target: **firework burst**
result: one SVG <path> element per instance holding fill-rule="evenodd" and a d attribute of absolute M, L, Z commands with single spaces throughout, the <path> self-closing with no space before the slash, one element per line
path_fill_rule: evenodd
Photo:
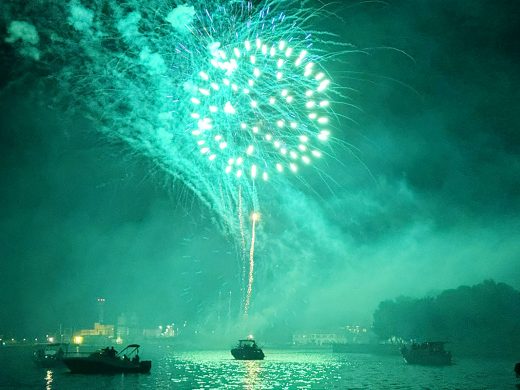
<path fill-rule="evenodd" d="M 8 35 L 4 39 L 23 56 L 39 62 L 58 82 L 62 99 L 95 121 L 101 133 L 112 139 L 122 140 L 132 150 L 151 159 L 166 174 L 181 181 L 219 217 L 217 221 L 221 228 L 238 239 L 244 263 L 249 245 L 250 268 L 247 302 L 249 306 L 252 280 L 255 217 L 248 225 L 242 216 L 258 212 L 260 200 L 265 192 L 261 186 L 291 185 L 283 172 L 300 175 L 303 169 L 322 157 L 331 134 L 334 98 L 341 96 L 322 63 L 338 55 L 316 47 L 331 44 L 331 35 L 312 28 L 313 17 L 324 13 L 307 6 L 307 1 L 261 2 L 255 5 L 251 1 L 216 0 L 210 2 L 199 0 L 173 4 L 160 1 L 142 2 L 135 0 L 122 4 L 114 0 L 91 1 L 88 6 L 78 0 L 62 4 L 46 1 L 30 4 L 14 1 L 3 3 L 2 12 Z M 245 230 L 254 234 L 247 244 Z"/>

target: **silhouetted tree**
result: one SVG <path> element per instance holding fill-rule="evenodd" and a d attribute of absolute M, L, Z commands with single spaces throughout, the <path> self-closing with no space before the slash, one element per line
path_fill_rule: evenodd
<path fill-rule="evenodd" d="M 474 286 L 461 286 L 456 289 L 446 290 L 437 296 L 418 299 L 403 297 L 381 302 L 374 314 L 373 330 L 380 338 L 387 339 L 393 336 L 402 338 L 406 340 L 414 339 L 423 340 L 442 340 L 454 342 L 455 347 L 473 353 L 511 355 L 520 348 L 520 292 L 503 283 L 496 283 L 490 279 Z"/>

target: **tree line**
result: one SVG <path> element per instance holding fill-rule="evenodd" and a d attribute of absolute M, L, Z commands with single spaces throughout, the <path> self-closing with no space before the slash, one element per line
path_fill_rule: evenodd
<path fill-rule="evenodd" d="M 404 341 L 447 341 L 450 348 L 463 353 L 482 355 L 495 355 L 512 356 L 520 350 L 520 292 L 505 283 L 497 283 L 492 280 L 486 280 L 474 286 L 461 286 L 455 289 L 445 290 L 436 296 L 421 298 L 399 297 L 393 300 L 382 301 L 374 313 L 373 331 L 382 339 L 400 339 Z"/>

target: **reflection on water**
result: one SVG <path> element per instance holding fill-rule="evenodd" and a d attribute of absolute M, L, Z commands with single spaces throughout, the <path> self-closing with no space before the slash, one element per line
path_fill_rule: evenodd
<path fill-rule="evenodd" d="M 404 364 L 400 356 L 379 356 L 356 354 L 337 354 L 325 351 L 268 350 L 268 357 L 262 361 L 238 361 L 233 359 L 228 351 L 183 351 L 161 348 L 146 348 L 146 356 L 152 360 L 152 372 L 148 374 L 85 375 L 69 373 L 65 366 L 50 370 L 33 367 L 31 350 L 0 348 L 0 389 L 41 389 L 44 381 L 46 389 L 81 390 L 85 389 L 130 390 L 165 389 L 248 389 L 252 390 L 273 389 L 398 389 L 402 390 L 429 389 L 514 389 L 517 382 L 513 370 L 515 361 L 506 360 L 458 359 L 455 365 L 446 367 L 411 366 Z"/>
<path fill-rule="evenodd" d="M 245 389 L 250 390 L 260 387 L 258 382 L 259 376 L 261 369 L 259 361 L 244 361 L 246 369 L 246 374 L 244 382 L 245 382 Z"/>
<path fill-rule="evenodd" d="M 170 383 L 175 384 L 176 388 L 202 388 L 206 387 L 215 388 L 258 389 L 297 388 L 307 388 L 325 386 L 340 365 L 337 360 L 337 356 L 331 354 L 279 352 L 271 351 L 267 359 L 251 361 L 234 360 L 229 354 L 218 351 L 194 351 L 190 352 L 176 352 L 158 361 L 154 371 L 168 372 Z"/>
<path fill-rule="evenodd" d="M 47 370 L 46 375 L 44 379 L 46 384 L 46 390 L 50 390 L 52 389 L 53 377 L 53 371 L 51 370 Z"/>

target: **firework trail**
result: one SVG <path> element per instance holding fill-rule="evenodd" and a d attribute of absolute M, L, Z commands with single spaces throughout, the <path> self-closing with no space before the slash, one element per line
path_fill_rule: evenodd
<path fill-rule="evenodd" d="M 244 302 L 245 304 L 244 296 L 245 298 L 244 291 L 244 287 L 246 271 L 246 243 L 244 226 L 243 215 L 242 197 L 241 192 L 241 187 L 239 187 L 238 200 L 238 212 L 240 235 L 240 253 L 241 265 L 240 263 L 241 269 L 241 291 L 243 299 L 242 307 L 245 307 Z"/>
<path fill-rule="evenodd" d="M 254 256 L 255 244 L 256 222 L 260 219 L 260 214 L 256 211 L 251 215 L 252 225 L 252 233 L 250 246 L 249 261 L 249 269 L 247 290 L 245 302 L 244 307 L 244 313 L 247 317 L 248 314 L 251 300 L 252 289 L 254 278 Z"/>
<path fill-rule="evenodd" d="M 54 1 L 24 2 L 12 0 L 1 3 L 1 20 L 5 26 L 5 41 L 22 57 L 35 62 L 56 82 L 60 91 L 56 98 L 94 120 L 100 132 L 109 139 L 121 141 L 131 150 L 152 160 L 157 168 L 183 183 L 217 216 L 216 220 L 221 229 L 241 241 L 242 256 L 245 263 L 246 247 L 243 215 L 258 211 L 259 199 L 271 192 L 265 188 L 292 185 L 284 172 L 300 175 L 301 168 L 308 166 L 328 152 L 333 113 L 331 103 L 343 97 L 322 66 L 349 50 L 336 43 L 333 54 L 317 47 L 335 44 L 331 34 L 314 30 L 311 22 L 321 14 L 305 1 L 265 1 L 258 4 L 241 0 L 195 0 L 184 2 L 93 0 L 87 3 L 76 0 L 60 3 Z M 255 225 L 257 219 L 253 218 L 251 230 L 249 278 L 244 307 L 249 308 L 253 278 Z"/>

